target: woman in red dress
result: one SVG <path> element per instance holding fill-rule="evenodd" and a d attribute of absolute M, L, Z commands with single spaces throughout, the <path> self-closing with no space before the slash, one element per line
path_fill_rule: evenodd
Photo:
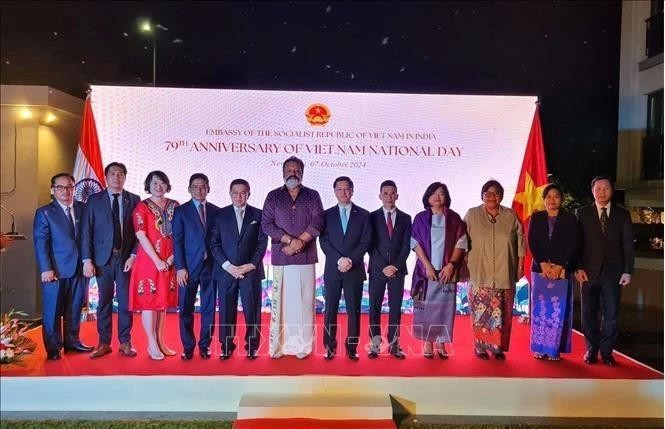
<path fill-rule="evenodd" d="M 148 355 L 155 360 L 162 360 L 165 356 L 172 356 L 177 354 L 165 345 L 163 337 L 166 309 L 177 306 L 177 287 L 173 265 L 174 256 L 171 226 L 174 210 L 179 205 L 177 201 L 166 198 L 165 194 L 171 190 L 169 179 L 163 171 L 151 171 L 144 182 L 145 192 L 152 194 L 149 198 L 138 203 L 133 213 L 133 219 L 137 238 L 140 244 L 132 271 L 130 283 L 130 311 L 141 311 L 142 324 L 148 340 Z"/>

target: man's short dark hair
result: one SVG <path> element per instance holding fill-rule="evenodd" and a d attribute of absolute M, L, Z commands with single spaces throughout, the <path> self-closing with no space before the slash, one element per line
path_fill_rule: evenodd
<path fill-rule="evenodd" d="M 304 162 L 300 159 L 295 156 L 292 156 L 283 162 L 282 170 L 284 171 L 286 164 L 292 162 L 299 164 L 301 172 L 305 173 L 304 172 Z"/>
<path fill-rule="evenodd" d="M 489 188 L 494 187 L 501 198 L 504 194 L 504 189 L 502 185 L 496 180 L 492 180 L 494 179 L 488 181 L 484 184 L 483 185 L 481 189 L 481 198 L 482 200 L 484 193 L 488 191 Z"/>
<path fill-rule="evenodd" d="M 613 191 L 614 189 L 614 184 L 612 180 L 609 176 L 605 175 L 599 175 L 595 177 L 594 177 L 591 182 L 591 188 L 592 190 L 596 183 L 597 182 L 603 180 L 607 180 L 609 183 Z"/>
<path fill-rule="evenodd" d="M 205 174 L 201 173 L 196 173 L 192 175 L 191 174 L 189 181 L 189 187 L 191 187 L 193 182 L 194 181 L 199 179 L 204 181 L 208 188 L 209 188 L 209 180 L 207 176 Z"/>
<path fill-rule="evenodd" d="M 127 169 L 125 165 L 125 164 L 118 162 L 112 162 L 106 166 L 104 170 L 104 175 L 107 176 L 109 172 L 109 171 L 112 167 L 116 167 L 120 168 L 125 176 L 127 175 Z"/>
<path fill-rule="evenodd" d="M 65 177 L 69 178 L 72 182 L 76 183 L 74 176 L 69 173 L 63 172 L 62 172 L 55 175 L 51 178 L 51 187 L 55 186 L 55 181 L 59 178 L 61 177 Z"/>
<path fill-rule="evenodd" d="M 354 185 L 352 180 L 347 176 L 340 176 L 335 179 L 333 185 L 333 189 L 335 189 L 338 182 L 344 181 L 348 182 L 349 186 L 352 190 L 354 189 Z"/>
<path fill-rule="evenodd" d="M 422 202 L 425 209 L 431 208 L 431 205 L 428 200 L 436 191 L 437 189 L 442 188 L 445 196 L 444 207 L 449 208 L 451 204 L 451 200 L 449 191 L 447 185 L 442 182 L 434 182 L 428 186 L 422 198 Z"/>
<path fill-rule="evenodd" d="M 144 182 L 144 189 L 146 193 L 150 193 L 150 184 L 153 178 L 156 177 L 167 185 L 167 192 L 171 192 L 171 186 L 170 181 L 166 174 L 159 170 L 156 170 L 149 172 Z"/>
<path fill-rule="evenodd" d="M 248 181 L 247 180 L 238 178 L 231 181 L 229 188 L 229 191 L 231 191 L 234 185 L 244 185 L 249 193 L 250 191 L 250 186 Z"/>
<path fill-rule="evenodd" d="M 548 193 L 552 190 L 556 190 L 559 194 L 562 201 L 564 197 L 564 193 L 559 184 L 548 184 L 544 189 L 542 195 L 543 200 L 545 199 Z"/>
<path fill-rule="evenodd" d="M 383 187 L 389 187 L 387 186 L 394 187 L 397 191 L 397 187 L 394 181 L 392 180 L 386 180 L 382 182 L 380 186 L 380 191 L 381 191 Z"/>

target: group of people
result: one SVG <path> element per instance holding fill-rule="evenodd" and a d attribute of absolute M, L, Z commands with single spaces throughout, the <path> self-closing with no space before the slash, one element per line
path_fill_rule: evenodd
<path fill-rule="evenodd" d="M 117 334 L 121 355 L 137 356 L 131 341 L 133 312 L 140 312 L 150 359 L 159 360 L 178 354 L 164 342 L 165 310 L 178 307 L 183 360 L 192 360 L 196 348 L 201 358 L 210 359 L 214 331 L 218 330 L 222 361 L 230 358 L 235 350 L 237 307 L 239 295 L 246 325 L 244 347 L 247 359 L 256 359 L 261 339 L 261 285 L 265 275 L 262 261 L 270 239 L 273 270 L 268 354 L 275 359 L 289 354 L 301 359 L 310 355 L 314 349 L 317 239 L 325 256 L 324 281 L 325 307 L 323 339 L 326 361 L 337 356 L 337 312 L 343 295 L 348 319 L 344 350 L 347 359 L 359 360 L 361 298 L 364 283 L 369 274 L 369 359 L 376 359 L 384 350 L 399 360 L 407 357 L 400 346 L 401 308 L 410 251 L 418 255 L 412 275 L 411 295 L 414 299 L 413 336 L 423 341 L 423 357 L 449 359 L 446 345 L 453 341 L 457 282 L 467 281 L 475 357 L 504 360 L 509 347 L 515 284 L 523 275 L 527 240 L 533 256 L 531 287 L 531 349 L 537 359 L 560 360 L 560 353 L 570 352 L 573 278 L 582 286 L 582 322 L 587 346 L 586 363 L 596 363 L 599 352 L 605 365 L 614 365 L 612 351 L 617 335 L 617 319 L 622 286 L 630 284 L 633 265 L 633 245 L 629 212 L 611 203 L 613 186 L 609 177 L 596 177 L 591 184 L 595 202 L 578 210 L 577 216 L 562 210 L 563 191 L 556 185 L 547 185 L 542 196 L 547 210 L 533 214 L 525 241 L 522 225 L 514 211 L 501 205 L 505 189 L 494 179 L 481 186 L 481 205 L 470 209 L 463 218 L 451 209 L 451 195 L 445 183 L 435 182 L 426 188 L 422 200 L 424 210 L 413 218 L 396 207 L 398 192 L 396 183 L 388 179 L 379 186 L 380 209 L 370 212 L 352 202 L 354 183 L 347 175 L 336 178 L 332 185 L 338 203 L 324 211 L 319 192 L 303 185 L 304 161 L 292 156 L 282 165 L 284 185 L 269 192 L 261 210 L 248 204 L 250 185 L 245 179 L 234 179 L 229 186 L 230 205 L 220 208 L 206 200 L 211 187 L 205 174 L 195 173 L 189 181 L 190 200 L 181 205 L 165 196 L 172 189 L 168 176 L 161 171 L 151 171 L 144 181 L 145 201 L 124 189 L 127 168 L 117 161 L 105 166 L 106 189 L 89 197 L 85 204 L 73 200 L 75 179 L 68 173 L 55 174 L 50 183 L 54 200 L 36 211 L 34 225 L 34 245 L 41 274 L 43 298 L 43 337 L 48 359 L 59 360 L 61 350 L 90 353 L 92 359 L 111 353 L 113 297 L 118 301 Z M 88 278 L 95 277 L 99 291 L 97 322 L 99 342 L 96 348 L 83 344 L 79 337 L 80 315 Z M 382 334 L 380 314 L 387 288 L 389 321 L 385 338 Z M 201 321 L 198 342 L 194 330 L 194 304 L 199 289 Z M 364 255 L 369 253 L 369 265 L 365 268 Z M 214 319 L 219 301 L 219 320 Z"/>

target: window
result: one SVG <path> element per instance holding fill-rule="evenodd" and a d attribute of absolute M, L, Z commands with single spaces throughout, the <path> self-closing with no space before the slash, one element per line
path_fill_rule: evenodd
<path fill-rule="evenodd" d="M 663 53 L 663 1 L 653 0 L 651 2 L 651 17 L 646 20 L 646 28 L 647 32 L 646 37 L 646 55 L 648 59 L 662 53 Z"/>
<path fill-rule="evenodd" d="M 643 141 L 643 171 L 645 180 L 654 180 L 663 179 L 663 90 L 648 94 L 647 101 L 647 113 L 646 136 Z"/>

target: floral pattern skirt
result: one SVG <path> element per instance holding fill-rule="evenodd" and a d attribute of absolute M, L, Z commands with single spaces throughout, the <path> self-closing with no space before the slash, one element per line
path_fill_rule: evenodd
<path fill-rule="evenodd" d="M 531 304 L 531 330 L 530 343 L 531 351 L 553 357 L 558 357 L 560 353 L 569 353 L 571 348 L 573 309 L 573 291 L 571 279 L 550 280 L 537 273 L 532 273 Z"/>

